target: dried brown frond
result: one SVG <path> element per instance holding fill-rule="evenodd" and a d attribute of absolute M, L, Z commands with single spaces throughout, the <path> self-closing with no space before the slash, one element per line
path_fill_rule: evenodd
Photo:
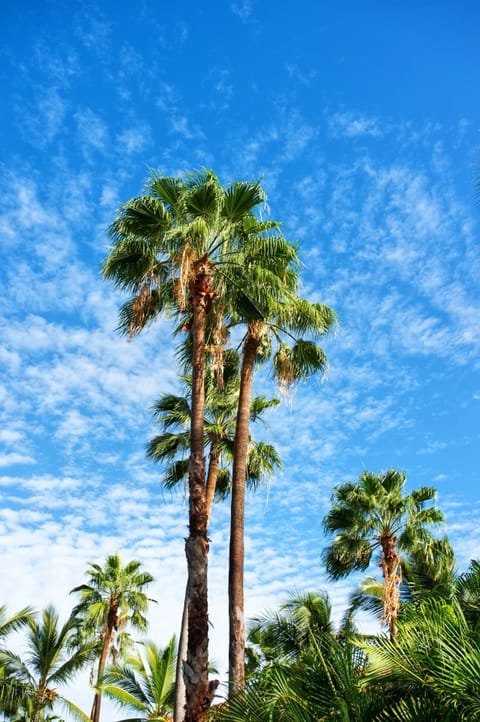
<path fill-rule="evenodd" d="M 287 347 L 283 347 L 278 350 L 275 362 L 275 371 L 279 384 L 280 392 L 286 394 L 295 382 L 295 378 L 294 369 L 293 370 L 291 355 Z"/>
<path fill-rule="evenodd" d="M 224 356 L 225 346 L 228 336 L 228 331 L 224 323 L 224 305 L 219 303 L 213 308 L 213 314 L 214 318 L 213 322 L 212 343 L 208 345 L 207 352 L 211 357 L 211 367 L 215 375 L 215 378 L 218 388 L 223 389 L 224 385 L 223 378 L 223 370 L 224 366 L 223 362 Z"/>
<path fill-rule="evenodd" d="M 151 317 L 152 316 L 153 304 L 152 291 L 154 287 L 157 287 L 157 280 L 154 275 L 150 275 L 143 281 L 138 290 L 137 295 L 134 299 L 132 305 L 132 312 L 128 334 L 128 340 L 140 334 Z"/>
<path fill-rule="evenodd" d="M 187 242 L 182 250 L 179 268 L 179 274 L 175 281 L 175 295 L 180 311 L 186 310 L 189 304 L 189 297 L 187 293 L 191 281 L 194 275 L 194 252 L 191 246 Z"/>

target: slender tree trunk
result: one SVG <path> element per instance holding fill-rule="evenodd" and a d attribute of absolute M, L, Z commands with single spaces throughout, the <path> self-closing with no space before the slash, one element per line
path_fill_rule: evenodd
<path fill-rule="evenodd" d="M 219 461 L 219 454 L 215 440 L 212 440 L 210 448 L 209 461 L 206 488 L 206 501 L 208 518 L 207 523 L 209 524 L 217 482 Z"/>
<path fill-rule="evenodd" d="M 39 722 L 40 718 L 40 714 L 44 703 L 45 695 L 45 682 L 43 678 L 39 680 L 38 688 L 38 692 L 36 696 L 35 705 L 34 711 L 32 717 L 32 722 Z"/>
<path fill-rule="evenodd" d="M 249 427 L 254 365 L 260 337 L 260 330 L 257 324 L 251 324 L 244 346 L 240 380 L 240 391 L 234 442 L 234 452 L 232 476 L 230 544 L 229 567 L 229 695 L 235 694 L 244 687 L 245 673 L 245 633 L 244 610 L 244 533 L 246 469 L 249 437 Z"/>
<path fill-rule="evenodd" d="M 206 489 L 204 443 L 204 406 L 205 402 L 204 383 L 206 311 L 205 302 L 206 295 L 210 293 L 210 270 L 205 259 L 200 259 L 195 268 L 196 273 L 194 281 L 190 285 L 193 307 L 192 407 L 189 476 L 189 536 L 186 543 L 186 551 L 188 575 L 187 589 L 188 599 L 188 642 L 187 661 L 184 667 L 186 688 L 186 707 L 185 722 L 200 722 L 209 706 L 213 695 L 208 679 L 208 607 L 207 586 L 208 564 L 208 515 L 206 501 Z"/>
<path fill-rule="evenodd" d="M 102 651 L 99 662 L 97 676 L 97 687 L 101 682 L 104 673 L 113 634 L 113 630 L 116 626 L 117 620 L 117 614 L 118 604 L 113 604 L 110 608 L 104 630 Z M 91 722 L 99 722 L 100 718 L 101 698 L 101 692 L 98 688 L 95 693 L 95 694 L 90 717 Z"/>

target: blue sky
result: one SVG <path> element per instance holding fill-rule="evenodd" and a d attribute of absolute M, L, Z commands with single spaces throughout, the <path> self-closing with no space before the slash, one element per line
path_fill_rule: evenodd
<path fill-rule="evenodd" d="M 296 2 L 248 0 L 202 3 L 25 2 L 20 5 L 9 0 L 4 6 L 0 65 L 2 94 L 0 176 L 1 307 L 0 550 L 3 563 L 2 600 L 12 612 L 28 603 L 40 608 L 53 600 L 66 616 L 72 604 L 67 591 L 81 582 L 87 565 L 118 549 L 124 559 L 138 557 L 157 578 L 151 594 L 159 600 L 151 613 L 151 634 L 162 644 L 177 627 L 185 574 L 186 499 L 160 490 L 160 469 L 145 461 L 144 446 L 154 431 L 149 407 L 164 392 L 178 390 L 169 323 L 161 322 L 130 344 L 114 332 L 121 298 L 98 274 L 108 246 L 106 230 L 121 203 L 140 192 L 151 168 L 173 175 L 204 166 L 213 168 L 223 181 L 261 178 L 268 195 L 270 217 L 283 222 L 286 236 L 301 243 L 304 296 L 337 309 L 340 327 L 324 344 L 330 363 L 326 377 L 300 385 L 269 417 L 270 429 L 263 434 L 281 451 L 284 471 L 248 500 L 246 584 L 248 616 L 273 607 L 292 589 L 329 588 L 339 618 L 353 581 L 331 584 L 326 580 L 319 556 L 325 543 L 320 526 L 333 484 L 356 479 L 365 468 L 377 472 L 393 466 L 407 471 L 409 487 L 434 484 L 461 569 L 480 554 L 478 471 L 480 380 L 479 208 L 474 189 L 480 157 L 478 85 L 478 6 L 472 2 Z M 212 516 L 211 577 L 212 656 L 226 668 L 226 578 L 228 505 L 220 505 Z M 274 391 L 268 377 L 258 375 L 257 392 Z"/>

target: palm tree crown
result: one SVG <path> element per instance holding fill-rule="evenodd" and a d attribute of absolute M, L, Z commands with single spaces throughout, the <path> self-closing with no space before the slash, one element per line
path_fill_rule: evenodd
<path fill-rule="evenodd" d="M 17 692 L 16 701 L 33 722 L 40 720 L 44 710 L 51 710 L 56 701 L 61 701 L 68 710 L 79 718 L 88 719 L 77 707 L 60 694 L 57 687 L 66 683 L 91 660 L 95 647 L 91 641 L 79 641 L 78 634 L 79 620 L 73 616 L 61 627 L 58 615 L 53 607 L 49 606 L 43 611 L 40 623 L 31 615 L 28 621 L 28 632 L 27 636 L 28 654 L 26 660 L 7 650 L 1 650 L 0 661 L 6 672 L 8 685 L 16 686 Z"/>
<path fill-rule="evenodd" d="M 383 611 L 383 621 L 389 625 L 391 635 L 395 637 L 400 595 L 401 573 L 401 559 L 398 552 L 410 552 L 431 542 L 432 536 L 428 527 L 442 523 L 445 519 L 437 507 L 425 505 L 435 499 L 436 493 L 434 487 L 422 487 L 408 494 L 404 494 L 406 479 L 405 473 L 392 469 L 380 475 L 368 471 L 363 472 L 357 483 L 346 482 L 335 487 L 332 494 L 332 507 L 322 522 L 326 532 L 335 535 L 332 544 L 325 549 L 324 557 L 328 574 L 334 579 L 345 577 L 355 570 L 367 570 L 374 552 L 378 552 L 384 584 Z"/>

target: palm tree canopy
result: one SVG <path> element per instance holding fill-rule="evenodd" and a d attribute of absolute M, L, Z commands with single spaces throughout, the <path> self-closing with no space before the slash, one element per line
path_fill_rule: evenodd
<path fill-rule="evenodd" d="M 181 312 L 188 309 L 194 276 L 202 264 L 213 278 L 213 283 L 200 290 L 207 298 L 209 309 L 216 298 L 223 298 L 226 285 L 233 284 L 245 290 L 268 277 L 272 292 L 285 284 L 279 280 L 279 270 L 296 261 L 296 250 L 282 238 L 278 222 L 259 221 L 252 213 L 267 200 L 259 182 L 236 182 L 223 187 L 213 171 L 205 169 L 198 172 L 188 173 L 177 179 L 153 173 L 146 187 L 146 194 L 130 200 L 123 205 L 109 230 L 113 243 L 103 267 L 103 275 L 118 287 L 133 294 L 133 298 L 121 309 L 119 329 L 132 337 L 161 313 Z"/>
<path fill-rule="evenodd" d="M 78 616 L 82 619 L 86 631 L 97 632 L 102 629 L 109 616 L 113 614 L 113 627 L 117 630 L 123 629 L 128 623 L 143 633 L 147 628 L 147 620 L 145 614 L 150 600 L 143 590 L 155 579 L 151 574 L 142 570 L 142 563 L 136 560 L 132 560 L 123 567 L 120 556 L 116 553 L 107 557 L 104 567 L 92 562 L 86 573 L 89 577 L 89 584 L 83 584 L 72 589 L 70 593 L 78 593 L 81 601 L 74 607 L 73 614 Z"/>
<path fill-rule="evenodd" d="M 419 605 L 406 605 L 395 642 L 379 637 L 367 643 L 360 644 L 368 656 L 369 665 L 362 679 L 362 685 L 382 685 L 387 703 L 386 710 L 376 719 L 410 722 L 428 722 L 441 719 L 451 722 L 476 720 L 480 718 L 480 694 L 478 684 L 480 673 L 480 648 L 478 635 L 472 635 L 468 623 L 459 607 L 439 598 L 423 599 Z"/>
<path fill-rule="evenodd" d="M 8 650 L 1 650 L 0 655 L 0 663 L 7 671 L 7 684 L 16 686 L 18 703 L 21 708 L 30 709 L 34 712 L 45 708 L 50 710 L 57 699 L 62 701 L 64 705 L 73 710 L 76 707 L 58 692 L 57 686 L 65 685 L 83 668 L 90 662 L 97 646 L 92 642 L 79 641 L 78 632 L 79 619 L 72 615 L 64 625 L 60 626 L 58 613 L 49 605 L 42 613 L 40 622 L 29 614 L 27 638 L 28 651 L 24 658 Z M 77 709 L 77 716 L 82 716 L 82 712 Z"/>
<path fill-rule="evenodd" d="M 321 643 L 321 638 L 332 638 L 333 628 L 331 620 L 331 604 L 327 592 L 308 592 L 301 594 L 294 594 L 284 603 L 280 607 L 279 612 L 267 613 L 252 620 L 249 630 L 248 638 L 250 642 L 259 647 L 267 660 L 296 659 L 314 643 Z"/>
<path fill-rule="evenodd" d="M 335 579 L 343 577 L 355 570 L 366 570 L 370 563 L 373 552 L 382 549 L 382 545 L 387 538 L 395 541 L 399 551 L 409 551 L 431 541 L 431 533 L 428 527 L 442 523 L 444 519 L 443 514 L 436 507 L 426 505 L 435 499 L 436 493 L 434 487 L 422 487 L 408 494 L 404 493 L 406 478 L 404 473 L 392 469 L 381 475 L 364 471 L 357 483 L 346 482 L 335 487 L 332 494 L 332 507 L 323 520 L 324 529 L 327 533 L 335 535 L 333 542 L 325 551 L 324 556 L 328 574 Z"/>
<path fill-rule="evenodd" d="M 205 403 L 204 442 L 206 448 L 214 446 L 219 458 L 226 463 L 219 468 L 216 489 L 216 497 L 219 501 L 227 496 L 230 490 L 231 478 L 228 464 L 232 461 L 237 406 L 239 394 L 238 354 L 230 348 L 223 354 L 222 383 L 218 384 L 215 370 L 209 365 L 206 370 L 205 385 Z M 147 443 L 147 457 L 158 463 L 166 463 L 163 479 L 164 487 L 172 489 L 188 477 L 188 456 L 190 447 L 191 391 L 191 377 L 186 373 L 182 378 L 185 389 L 185 396 L 165 394 L 152 406 L 156 422 L 162 426 L 164 433 L 155 436 Z M 281 467 L 280 457 L 273 446 L 264 442 L 255 442 L 251 437 L 249 445 L 247 464 L 247 484 L 253 488 Z M 260 421 L 266 425 L 263 415 L 265 411 L 277 405 L 280 401 L 276 398 L 270 399 L 262 395 L 253 397 L 251 404 L 251 422 Z"/>

